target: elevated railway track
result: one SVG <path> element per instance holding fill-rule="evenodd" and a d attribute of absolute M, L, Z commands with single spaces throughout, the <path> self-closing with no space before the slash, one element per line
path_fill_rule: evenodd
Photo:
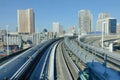
<path fill-rule="evenodd" d="M 19 80 L 17 79 L 22 80 L 29 79 L 35 68 L 39 61 L 43 55 L 44 51 L 46 51 L 46 50 L 50 45 L 59 40 L 61 39 L 54 39 L 56 40 L 51 40 L 39 45 L 37 45 L 26 51 L 15 57 L 8 61 L 4 64 L 0 66 L 0 80 L 4 79 L 9 80 L 9 79 L 12 80 Z"/>
<path fill-rule="evenodd" d="M 107 57 L 107 62 L 111 65 L 113 65 L 111 67 L 118 70 L 120 71 L 120 58 L 118 54 L 118 57 L 116 53 L 114 53 L 114 54 L 109 52 L 106 50 L 99 48 L 96 47 L 92 45 L 90 45 L 86 43 L 80 41 L 78 44 L 87 51 L 95 55 L 101 59 L 102 59 L 103 62 L 105 58 L 106 55 Z M 113 67 L 113 66 L 114 66 L 115 67 Z"/>
<path fill-rule="evenodd" d="M 100 80 L 104 80 L 106 78 L 101 75 L 103 74 L 98 73 L 100 71 L 95 66 L 96 66 L 100 65 L 102 69 L 107 69 L 107 70 L 115 73 L 118 79 L 116 80 L 119 80 L 118 74 L 116 71 L 112 70 L 110 70 L 106 65 L 106 67 L 100 64 L 106 61 L 103 59 L 106 59 L 108 63 L 109 64 L 110 64 L 114 67 L 116 66 L 119 70 L 119 59 L 109 56 L 107 58 L 103 58 L 107 56 L 103 54 L 105 53 L 103 52 L 98 50 L 97 52 L 96 48 L 92 45 L 97 39 L 97 38 L 93 40 L 83 41 L 77 42 L 75 39 L 75 37 L 66 37 L 65 39 L 61 38 L 53 40 L 48 41 L 44 43 L 37 45 L 18 55 L 8 60 L 3 64 L 1 64 L 0 69 L 0 80 L 41 80 L 96 80 L 98 77 Z M 109 76 L 109 72 L 105 72 L 108 74 Z M 94 68 L 93 68 L 92 63 L 94 66 Z M 94 75 L 95 73 L 96 73 L 96 75 Z M 117 62 L 118 59 L 118 64 Z M 91 73 L 90 71 L 91 68 Z M 96 72 L 97 71 L 98 71 L 97 73 Z M 92 72 L 93 74 L 91 74 Z M 110 62 L 111 61 L 113 62 Z"/>

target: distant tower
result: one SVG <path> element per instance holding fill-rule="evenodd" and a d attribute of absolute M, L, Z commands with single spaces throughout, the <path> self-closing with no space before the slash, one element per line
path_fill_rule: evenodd
<path fill-rule="evenodd" d="M 67 30 L 67 33 L 70 34 L 75 34 L 75 30 L 76 32 L 75 27 L 76 26 L 69 26 Z"/>
<path fill-rule="evenodd" d="M 105 19 L 110 17 L 110 14 L 108 13 L 100 13 L 98 16 L 97 24 L 96 29 L 96 31 L 102 32 L 102 24 L 105 20 Z"/>
<path fill-rule="evenodd" d="M 89 10 L 80 10 L 78 13 L 78 25 L 79 29 L 78 34 L 80 35 L 84 35 L 88 33 L 89 32 L 91 32 L 92 24 L 92 15 Z"/>
<path fill-rule="evenodd" d="M 98 19 L 102 19 L 110 17 L 110 14 L 108 13 L 101 13 L 98 15 Z"/>
<path fill-rule="evenodd" d="M 59 33 L 60 31 L 60 26 L 59 22 L 53 22 L 53 32 L 55 33 Z"/>
<path fill-rule="evenodd" d="M 54 33 L 58 33 L 58 34 L 63 32 L 63 29 L 62 24 L 61 26 L 59 22 L 53 22 L 53 31 Z"/>
<path fill-rule="evenodd" d="M 117 33 L 118 34 L 120 34 L 120 23 L 117 23 L 117 29 L 116 27 Z"/>
<path fill-rule="evenodd" d="M 105 18 L 103 23 L 101 23 L 105 25 L 103 27 L 104 29 L 103 28 L 104 32 L 103 30 L 104 34 L 108 35 L 111 34 L 116 34 L 117 21 L 117 19 L 113 18 Z"/>
<path fill-rule="evenodd" d="M 33 9 L 27 9 L 25 10 L 19 10 L 17 11 L 18 17 L 18 33 L 27 34 L 25 33 L 30 34 L 31 34 L 35 32 L 34 18 L 34 14 Z"/>

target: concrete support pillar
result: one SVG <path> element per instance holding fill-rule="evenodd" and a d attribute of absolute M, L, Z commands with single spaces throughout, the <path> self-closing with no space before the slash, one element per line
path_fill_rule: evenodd
<path fill-rule="evenodd" d="M 78 35 L 78 43 L 80 40 L 80 35 Z"/>
<path fill-rule="evenodd" d="M 110 43 L 109 46 L 109 51 L 112 52 L 113 52 L 113 43 Z"/>

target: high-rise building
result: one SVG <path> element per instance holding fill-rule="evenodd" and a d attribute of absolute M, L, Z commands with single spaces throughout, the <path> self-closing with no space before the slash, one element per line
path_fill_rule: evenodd
<path fill-rule="evenodd" d="M 117 29 L 117 34 L 120 34 L 120 23 L 118 23 L 117 26 L 116 31 Z"/>
<path fill-rule="evenodd" d="M 59 22 L 53 22 L 53 32 L 55 33 L 59 33 L 60 31 L 60 26 Z"/>
<path fill-rule="evenodd" d="M 89 10 L 80 10 L 78 13 L 78 25 L 79 29 L 78 34 L 81 35 L 88 34 L 86 33 L 91 32 L 92 24 L 92 15 Z"/>
<path fill-rule="evenodd" d="M 56 33 L 61 33 L 63 31 L 63 27 L 61 26 L 59 22 L 53 22 L 53 32 Z"/>
<path fill-rule="evenodd" d="M 57 36 L 59 37 L 64 35 L 64 33 L 63 26 L 59 24 L 61 23 L 57 22 L 53 22 L 53 33 Z"/>
<path fill-rule="evenodd" d="M 24 10 L 19 10 L 17 11 L 18 15 L 18 33 L 20 33 L 27 34 L 25 33 L 30 34 L 31 34 L 35 32 L 34 18 L 34 14 L 33 9 L 28 9 Z"/>
<path fill-rule="evenodd" d="M 112 34 L 116 34 L 117 21 L 117 19 L 111 18 L 109 18 L 109 33 Z"/>
<path fill-rule="evenodd" d="M 98 16 L 97 24 L 96 29 L 96 31 L 101 32 L 102 32 L 102 28 L 103 26 L 103 30 L 104 34 L 109 35 L 107 34 L 112 34 L 116 33 L 116 28 L 117 20 L 113 18 L 111 18 L 109 13 L 100 13 Z"/>
<path fill-rule="evenodd" d="M 103 29 L 104 34 L 108 35 L 111 34 L 116 34 L 116 28 L 117 20 L 113 18 L 105 18 L 103 24 L 102 22 L 102 26 L 100 26 L 104 28 Z"/>
<path fill-rule="evenodd" d="M 108 13 L 100 13 L 98 16 L 97 24 L 96 29 L 96 31 L 101 32 L 102 32 L 102 24 L 105 20 L 105 19 L 110 17 L 110 14 Z"/>
<path fill-rule="evenodd" d="M 98 19 L 102 19 L 110 17 L 110 14 L 108 13 L 101 13 L 98 15 Z"/>
<path fill-rule="evenodd" d="M 75 27 L 76 26 L 70 26 L 69 28 L 68 26 L 67 33 L 70 34 L 75 34 L 75 30 L 76 32 Z"/>

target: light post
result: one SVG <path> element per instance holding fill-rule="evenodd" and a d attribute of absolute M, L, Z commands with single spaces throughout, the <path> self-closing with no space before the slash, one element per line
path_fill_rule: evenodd
<path fill-rule="evenodd" d="M 105 29 L 104 31 L 105 25 L 107 22 L 103 22 L 102 25 L 102 48 L 103 50 L 103 46 L 104 40 L 103 42 L 104 34 Z M 108 54 L 104 53 L 104 64 L 105 68 L 107 64 L 107 55 Z M 105 74 L 106 72 L 106 67 L 105 69 Z"/>
<path fill-rule="evenodd" d="M 104 23 L 102 23 L 102 34 L 101 45 L 101 46 L 103 50 L 103 43 L 104 31 Z"/>
<path fill-rule="evenodd" d="M 9 55 L 9 49 L 8 38 L 8 25 L 6 25 L 7 35 L 7 55 Z"/>
<path fill-rule="evenodd" d="M 77 27 L 79 27 L 78 30 L 78 43 L 80 41 L 81 33 L 81 31 L 79 30 L 81 30 L 79 26 Z"/>
<path fill-rule="evenodd" d="M 34 33 L 32 33 L 32 44 L 35 44 L 33 43 L 34 41 Z"/>
<path fill-rule="evenodd" d="M 37 44 L 39 44 L 39 33 L 37 31 Z"/>
<path fill-rule="evenodd" d="M 104 33 L 105 29 L 104 31 L 105 25 L 107 22 L 103 22 L 102 25 L 102 35 L 101 44 L 102 50 L 104 46 L 103 47 L 104 39 Z"/>

